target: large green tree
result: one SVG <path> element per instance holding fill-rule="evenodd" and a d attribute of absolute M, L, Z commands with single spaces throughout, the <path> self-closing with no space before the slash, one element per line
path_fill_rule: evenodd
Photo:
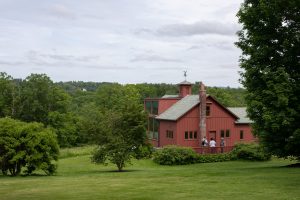
<path fill-rule="evenodd" d="M 242 75 L 242 83 L 248 91 L 246 99 L 248 106 L 249 117 L 254 121 L 253 127 L 260 140 L 270 152 L 281 157 L 294 156 L 300 159 L 300 72 L 300 0 L 245 0 L 238 13 L 239 21 L 242 25 L 242 30 L 238 33 L 239 37 L 237 45 L 242 51 L 242 56 L 240 60 L 240 64 L 243 70 Z"/>
<path fill-rule="evenodd" d="M 44 74 L 32 74 L 26 78 L 22 83 L 21 92 L 21 104 L 18 118 L 24 121 L 30 122 L 33 121 L 41 122 L 48 125 L 48 116 L 49 112 L 56 111 L 60 113 L 64 113 L 67 111 L 67 107 L 69 103 L 70 98 L 68 94 L 67 94 L 61 89 L 53 84 L 52 80 Z"/>
<path fill-rule="evenodd" d="M 142 104 L 139 103 L 140 97 L 135 87 L 131 85 L 125 86 L 116 86 L 117 90 L 113 93 L 109 90 L 105 90 L 109 94 L 104 96 L 104 90 L 100 95 L 113 101 L 118 103 L 111 107 L 106 107 L 107 104 L 101 108 L 101 115 L 97 115 L 101 118 L 98 123 L 99 125 L 95 132 L 96 134 L 95 140 L 99 145 L 92 158 L 92 162 L 105 164 L 107 160 L 114 163 L 120 172 L 124 168 L 126 163 L 129 162 L 132 157 L 140 157 L 139 151 L 147 144 L 145 125 L 146 116 Z"/>

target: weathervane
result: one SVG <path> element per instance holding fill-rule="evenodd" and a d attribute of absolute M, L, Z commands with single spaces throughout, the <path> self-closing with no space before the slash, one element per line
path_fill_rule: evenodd
<path fill-rule="evenodd" d="M 184 72 L 185 82 L 186 80 L 187 74 L 187 70 L 183 71 Z"/>

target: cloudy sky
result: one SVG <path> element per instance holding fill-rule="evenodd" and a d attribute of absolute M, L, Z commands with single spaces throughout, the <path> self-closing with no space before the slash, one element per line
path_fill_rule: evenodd
<path fill-rule="evenodd" d="M 0 0 L 0 71 L 6 72 L 15 78 L 24 78 L 31 73 L 45 73 L 55 81 L 68 81 L 75 80 L 103 82 L 136 83 L 148 82 L 155 83 L 177 83 L 184 80 L 183 71 L 187 70 L 188 80 L 192 82 L 201 81 L 210 86 L 224 86 L 239 87 L 239 69 L 238 61 L 241 51 L 233 44 L 237 39 L 236 33 L 240 28 L 236 14 L 242 1 L 237 0 L 100 0 Z"/>

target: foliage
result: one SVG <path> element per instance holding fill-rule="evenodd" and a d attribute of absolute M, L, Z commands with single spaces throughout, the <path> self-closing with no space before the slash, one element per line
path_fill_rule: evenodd
<path fill-rule="evenodd" d="M 153 154 L 154 150 L 153 146 L 151 145 L 153 144 L 147 143 L 143 145 L 140 145 L 138 148 L 134 149 L 134 155 L 135 153 L 134 157 L 137 159 L 151 158 Z"/>
<path fill-rule="evenodd" d="M 153 159 L 153 161 L 159 164 L 164 165 L 183 165 L 197 163 L 203 163 L 220 162 L 234 160 L 237 158 L 229 153 L 217 154 L 197 154 L 192 148 L 188 147 L 171 146 L 167 146 L 154 152 Z"/>
<path fill-rule="evenodd" d="M 138 103 L 139 99 L 139 96 L 135 88 L 129 85 L 122 87 L 116 85 L 116 89 L 122 90 L 112 94 L 110 90 L 104 89 L 99 91 L 102 98 L 101 101 L 104 102 L 107 97 L 107 101 L 116 102 L 118 106 L 114 106 L 108 103 L 101 104 L 101 115 L 98 116 L 102 119 L 98 123 L 99 125 L 95 134 L 96 140 L 99 146 L 94 153 L 92 158 L 92 162 L 105 164 L 107 160 L 117 165 L 119 171 L 121 171 L 127 162 L 130 162 L 131 157 L 136 156 L 141 146 L 146 145 L 146 137 L 145 124 L 146 116 L 142 106 Z M 107 95 L 103 94 L 107 93 Z"/>
<path fill-rule="evenodd" d="M 232 152 L 219 154 L 197 154 L 192 148 L 188 147 L 171 146 L 167 146 L 161 149 L 155 150 L 153 157 L 153 161 L 159 164 L 164 165 L 183 165 L 195 163 L 205 163 L 220 162 L 236 160 L 244 160 L 259 161 L 263 161 L 270 160 L 271 154 L 265 152 L 263 148 L 256 144 L 237 144 Z"/>
<path fill-rule="evenodd" d="M 271 154 L 266 152 L 264 148 L 261 146 L 255 143 L 247 144 L 240 143 L 235 145 L 233 150 L 231 153 L 233 157 L 236 157 L 236 159 L 248 160 L 255 161 L 266 161 L 271 159 Z"/>
<path fill-rule="evenodd" d="M 33 122 L 31 121 L 41 122 L 48 125 L 48 115 L 50 111 L 56 111 L 61 113 L 65 113 L 67 111 L 67 107 L 69 103 L 69 96 L 61 89 L 55 86 L 51 80 L 44 74 L 31 74 L 22 82 L 21 86 L 21 102 L 22 102 L 18 119 L 21 119 L 22 121 Z"/>
<path fill-rule="evenodd" d="M 154 154 L 153 161 L 159 164 L 164 165 L 183 165 L 195 163 L 197 159 L 197 154 L 192 148 L 186 147 L 170 146 L 166 146 L 166 147 L 157 150 Z"/>
<path fill-rule="evenodd" d="M 0 166 L 3 174 L 7 175 L 9 171 L 11 175 L 14 176 L 21 174 L 22 167 L 26 167 L 25 173 L 30 174 L 34 171 L 38 169 L 42 170 L 49 175 L 54 173 L 56 169 L 56 165 L 52 162 L 57 160 L 59 150 L 55 134 L 49 129 L 44 128 L 41 123 L 27 123 L 12 119 L 8 118 L 0 118 Z"/>
<path fill-rule="evenodd" d="M 300 70 L 300 59 L 299 55 L 300 49 L 300 41 L 299 37 L 300 23 L 300 5 L 298 0 L 292 0 L 288 1 L 280 0 L 245 0 L 238 13 L 239 21 L 243 27 L 239 34 L 239 40 L 236 44 L 242 51 L 242 56 L 240 60 L 240 65 L 244 70 L 242 74 L 242 83 L 248 91 L 246 98 L 249 116 L 254 122 L 253 126 L 255 134 L 259 136 L 260 141 L 266 148 L 271 153 L 281 157 L 294 156 L 300 158 L 300 152 L 299 148 L 300 144 L 299 136 L 300 130 L 299 124 L 300 118 Z"/>
<path fill-rule="evenodd" d="M 219 154 L 198 154 L 197 156 L 196 163 L 205 163 L 220 162 L 236 160 L 236 158 L 233 154 L 229 153 L 223 153 Z"/>
<path fill-rule="evenodd" d="M 48 121 L 49 127 L 51 127 L 56 134 L 60 147 L 68 147 L 75 146 L 80 143 L 79 139 L 80 140 L 78 132 L 79 132 L 79 127 L 78 123 L 79 120 L 77 116 L 70 112 L 66 113 L 60 113 L 56 111 L 54 112 L 49 112 L 48 117 Z"/>
<path fill-rule="evenodd" d="M 14 81 L 13 81 L 12 77 L 7 74 L 3 72 L 0 72 L 0 117 L 10 116 L 13 117 L 16 115 L 17 106 L 19 98 L 19 96 L 17 93 L 17 83 Z"/>

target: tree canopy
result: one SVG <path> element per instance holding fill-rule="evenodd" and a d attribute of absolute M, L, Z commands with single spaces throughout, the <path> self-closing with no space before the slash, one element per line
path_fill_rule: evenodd
<path fill-rule="evenodd" d="M 145 127 L 146 115 L 143 110 L 143 106 L 138 102 L 140 98 L 137 90 L 132 85 L 128 85 L 124 87 L 116 86 L 115 90 L 102 90 L 100 87 L 99 95 L 102 96 L 101 101 L 109 100 L 111 102 L 118 102 L 116 106 L 104 104 L 101 109 L 102 115 L 100 115 L 101 119 L 99 122 L 100 127 L 96 136 L 96 140 L 99 147 L 94 153 L 92 160 L 93 162 L 105 164 L 107 160 L 115 164 L 120 172 L 128 161 L 129 162 L 132 157 L 136 157 L 141 149 L 141 147 L 147 144 L 147 140 Z"/>
<path fill-rule="evenodd" d="M 30 174 L 36 170 L 39 169 L 43 170 L 46 174 L 53 174 L 56 169 L 56 164 L 54 163 L 58 158 L 59 147 L 57 143 L 56 136 L 50 129 L 44 128 L 43 124 L 34 122 L 30 123 L 23 122 L 9 118 L 0 118 L 0 167 L 4 175 L 8 174 L 8 172 L 13 176 L 20 174 L 23 167 L 26 167 L 25 174 Z"/>
<path fill-rule="evenodd" d="M 242 73 L 242 83 L 247 90 L 246 102 L 248 106 L 249 117 L 254 121 L 254 131 L 258 135 L 260 140 L 270 152 L 281 157 L 294 156 L 300 158 L 300 99 L 300 33 L 300 4 L 299 0 L 245 0 L 238 13 L 239 21 L 242 25 L 242 29 L 238 34 L 240 39 L 236 44 L 242 51 L 242 56 L 240 60 L 240 65 L 244 70 Z"/>

